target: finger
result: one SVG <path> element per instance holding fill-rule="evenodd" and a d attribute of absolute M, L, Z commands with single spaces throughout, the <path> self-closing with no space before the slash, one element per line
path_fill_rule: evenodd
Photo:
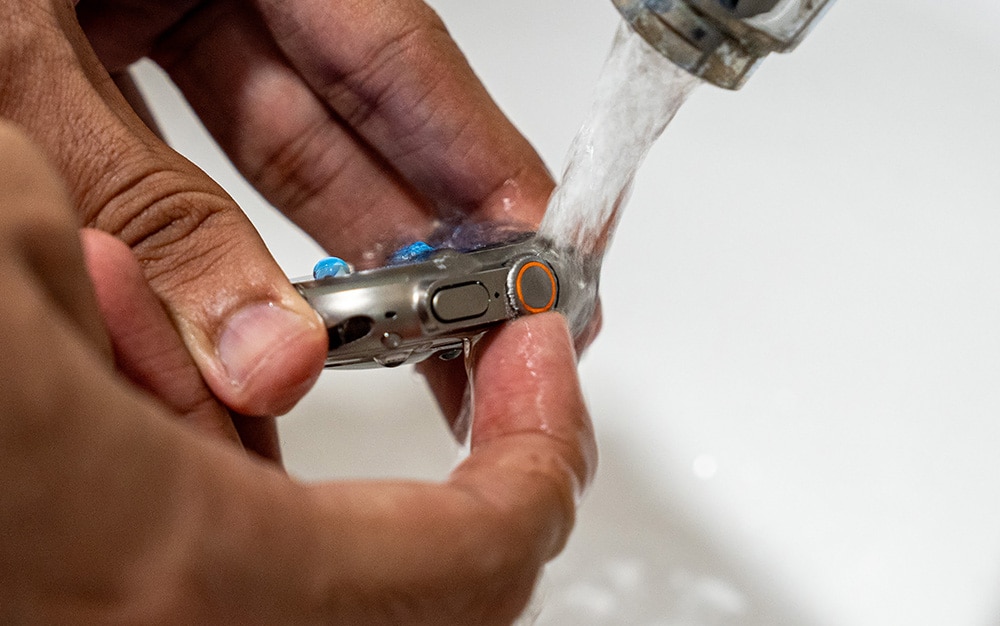
<path fill-rule="evenodd" d="M 463 443 L 469 433 L 472 411 L 469 375 L 464 358 L 447 361 L 431 358 L 420 363 L 416 366 L 419 373 L 423 376 L 434 395 L 444 418 L 456 440 Z M 598 300 L 591 316 L 582 330 L 574 338 L 574 347 L 578 360 L 600 332 L 603 322 L 603 314 L 600 300 Z"/>
<path fill-rule="evenodd" d="M 0 227 L 9 235 L 6 244 L 16 246 L 22 256 L 32 267 L 33 272 L 47 278 L 43 283 L 53 304 L 65 314 L 91 342 L 103 352 L 110 355 L 110 347 L 104 327 L 96 308 L 94 294 L 83 268 L 79 244 L 72 235 L 68 195 L 58 175 L 45 157 L 22 130 L 0 118 L 0 197 L 4 198 L 0 211 Z"/>
<path fill-rule="evenodd" d="M 51 14 L 36 3 L 22 3 L 32 11 L 4 42 L 15 52 L 0 57 L 0 74 L 8 97 L 0 98 L 0 112 L 18 121 L 39 142 L 66 179 L 82 222 L 113 234 L 131 246 L 156 294 L 162 299 L 209 386 L 224 403 L 244 414 L 272 415 L 284 412 L 309 388 L 322 368 L 327 343 L 321 322 L 281 273 L 245 216 L 222 189 L 191 164 L 162 144 L 131 111 L 94 55 L 72 15 L 72 8 L 55 2 Z"/>
<path fill-rule="evenodd" d="M 152 57 L 166 69 L 207 127 L 244 175 L 273 203 L 328 250 L 361 266 L 380 263 L 390 251 L 378 248 L 423 239 L 435 217 L 431 208 L 385 161 L 362 142 L 312 92 L 273 43 L 257 14 L 244 3 L 216 2 L 193 14 L 158 43 Z"/>
<path fill-rule="evenodd" d="M 53 296 L 66 274 L 76 271 L 87 282 L 78 249 L 76 266 L 47 273 L 34 263 L 21 237 L 27 230 L 75 245 L 78 235 L 66 202 L 61 223 L 9 192 L 6 177 L 0 175 L 0 291 L 7 296 L 0 300 L 0 378 L 5 384 L 0 399 L 0 525 L 5 531 L 0 546 L 0 585 L 5 623 L 269 623 L 307 621 L 308 586 L 296 570 L 309 552 L 296 531 L 309 532 L 295 512 L 297 490 L 277 471 L 178 425 L 161 406 L 126 382 Z M 6 139 L 0 132 L 0 155 Z"/>
<path fill-rule="evenodd" d="M 480 351 L 476 366 L 476 409 L 471 454 L 444 485 L 406 484 L 323 485 L 314 490 L 321 520 L 338 520 L 322 534 L 326 542 L 317 554 L 318 562 L 335 563 L 323 588 L 359 589 L 359 593 L 338 597 L 338 607 L 359 623 L 376 612 L 390 623 L 509 623 L 525 605 L 540 567 L 561 549 L 572 526 L 577 498 L 594 473 L 596 454 L 593 434 L 575 374 L 575 354 L 565 324 L 559 315 L 542 315 L 513 322 L 499 331 Z M 350 528 L 351 542 L 341 539 Z"/>
<path fill-rule="evenodd" d="M 509 323 L 483 339 L 477 347 L 473 372 L 474 421 L 471 436 L 472 454 L 467 468 L 462 467 L 452 480 L 461 479 L 466 471 L 480 488 L 493 490 L 492 484 L 502 474 L 512 469 L 530 482 L 542 479 L 549 482 L 565 507 L 567 525 L 556 528 L 555 550 L 559 549 L 572 523 L 572 509 L 593 477 L 597 459 L 594 433 L 576 375 L 576 352 L 564 318 L 560 314 L 550 313 L 522 318 Z M 517 493 L 497 491 L 495 495 L 517 501 Z M 555 509 L 548 509 L 542 519 L 557 519 Z"/>
<path fill-rule="evenodd" d="M 137 385 L 159 399 L 185 422 L 206 433 L 234 441 L 239 440 L 228 413 L 216 400 L 203 381 L 201 375 L 159 300 L 149 287 L 129 248 L 108 234 L 91 229 L 82 229 L 81 238 L 88 272 L 94 285 L 99 307 L 113 345 L 116 363 L 120 371 Z"/>
<path fill-rule="evenodd" d="M 99 2 L 74 0 L 77 19 L 86 33 L 92 47 L 104 66 L 114 75 L 126 72 L 130 65 L 146 56 L 158 37 L 186 14 L 193 11 L 197 5 L 204 4 L 204 0 L 103 0 Z"/>
<path fill-rule="evenodd" d="M 521 222 L 530 229 L 538 223 L 552 184 L 541 160 L 496 107 L 432 12 L 420 2 L 368 3 L 266 3 L 261 6 L 270 32 L 244 3 L 226 2 L 191 18 L 159 43 L 154 58 L 164 64 L 227 153 L 268 198 L 337 255 L 363 262 L 366 251 L 378 263 L 387 251 L 377 246 L 407 243 L 426 235 L 435 219 L 460 216 Z M 279 46 L 267 44 L 274 32 Z M 220 107 L 218 102 L 232 102 L 232 107 Z"/>
<path fill-rule="evenodd" d="M 256 0 L 278 44 L 314 91 L 356 131 L 400 172 L 443 209 L 457 209 L 496 219 L 510 219 L 512 215 L 536 224 L 552 186 L 551 180 L 536 153 L 496 106 L 435 13 L 421 0 L 379 0 L 371 2 L 283 2 L 279 0 Z"/>
<path fill-rule="evenodd" d="M 246 416 L 234 414 L 232 418 L 241 443 L 245 449 L 251 451 L 261 458 L 274 463 L 283 468 L 283 460 L 280 445 L 278 428 L 275 419 L 255 416 Z"/>

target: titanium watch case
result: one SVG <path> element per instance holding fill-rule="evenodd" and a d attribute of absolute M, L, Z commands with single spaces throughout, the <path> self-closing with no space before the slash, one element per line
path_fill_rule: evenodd
<path fill-rule="evenodd" d="M 520 241 L 464 252 L 446 248 L 432 251 L 413 262 L 295 283 L 297 289 L 322 318 L 328 330 L 329 346 L 326 368 L 353 368 L 390 367 L 420 362 L 435 354 L 446 360 L 462 356 L 465 342 L 495 325 L 520 316 L 562 309 L 571 293 L 560 277 L 567 260 L 533 236 Z"/>

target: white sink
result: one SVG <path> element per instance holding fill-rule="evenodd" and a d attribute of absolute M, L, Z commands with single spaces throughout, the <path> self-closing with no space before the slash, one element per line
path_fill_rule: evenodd
<path fill-rule="evenodd" d="M 602 275 L 605 330 L 583 361 L 582 374 L 603 452 L 600 472 L 568 549 L 550 568 L 535 606 L 537 624 L 981 626 L 1000 622 L 1000 108 L 1000 6 L 984 1 L 840 1 L 794 54 L 768 59 L 740 93 L 700 87 L 648 157 Z M 610 1 L 432 1 L 498 101 L 556 171 L 589 104 L 590 92 L 618 21 Z M 457 454 L 419 381 L 410 371 L 330 372 L 282 425 L 287 465 L 305 479 L 350 476 L 442 477 Z M 147 89 L 162 93 L 158 112 L 176 146 L 214 174 L 249 211 L 283 266 L 291 275 L 305 275 L 321 252 L 267 211 L 173 104 L 154 70 L 140 69 Z"/>

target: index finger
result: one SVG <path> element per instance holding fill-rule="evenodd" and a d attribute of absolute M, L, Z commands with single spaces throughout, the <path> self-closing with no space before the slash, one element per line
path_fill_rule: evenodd
<path fill-rule="evenodd" d="M 540 157 L 495 104 L 436 14 L 422 0 L 380 0 L 369 2 L 286 2 L 279 0 L 256 1 L 278 45 L 315 93 L 343 120 L 442 212 L 461 210 L 487 219 L 518 220 L 537 227 L 553 183 Z"/>

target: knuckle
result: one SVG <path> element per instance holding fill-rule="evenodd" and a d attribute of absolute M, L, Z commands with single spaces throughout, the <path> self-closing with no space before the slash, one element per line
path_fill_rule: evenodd
<path fill-rule="evenodd" d="M 274 196 L 273 200 L 287 212 L 292 214 L 299 207 L 306 205 L 334 183 L 347 166 L 344 156 L 336 154 L 330 145 L 326 134 L 327 119 L 309 124 L 286 136 L 281 136 L 262 153 L 259 159 L 248 167 L 247 178 L 260 189 L 270 190 Z"/>
<path fill-rule="evenodd" d="M 388 623 L 427 623 L 509 624 L 523 611 L 529 601 L 543 561 L 535 548 L 538 539 L 532 536 L 532 530 L 514 508 L 506 508 L 475 488 L 454 485 L 450 505 L 441 510 L 443 517 L 451 520 L 454 531 L 448 548 L 443 550 L 443 567 L 432 567 L 422 572 L 422 580 L 404 579 L 389 589 L 384 589 L 375 599 L 375 605 L 386 615 Z"/>
<path fill-rule="evenodd" d="M 444 600 L 444 605 L 452 616 L 465 618 L 470 623 L 495 624 L 508 624 L 521 613 L 527 605 L 546 557 L 538 548 L 538 529 L 529 519 L 522 507 L 508 505 L 475 487 L 452 483 L 465 503 L 464 521 L 460 526 L 465 529 L 454 537 L 462 565 L 460 594 L 452 584 Z"/>
<path fill-rule="evenodd" d="M 473 559 L 468 578 L 470 591 L 464 613 L 474 616 L 476 623 L 508 623 L 523 611 L 531 596 L 543 562 L 527 547 L 535 541 L 516 531 L 499 534 L 500 540 L 481 547 L 479 556 Z M 503 540 L 503 536 L 510 536 L 514 539 Z"/>
<path fill-rule="evenodd" d="M 203 272 L 224 257 L 230 244 L 227 234 L 235 210 L 230 199 L 220 190 L 196 177 L 160 167 L 137 168 L 129 175 L 118 175 L 100 199 L 92 204 L 98 208 L 87 218 L 88 225 L 112 234 L 127 244 L 133 251 L 150 281 L 162 280 L 169 273 L 172 279 L 185 281 Z"/>
<path fill-rule="evenodd" d="M 350 126 L 363 129 L 381 110 L 390 106 L 398 99 L 401 106 L 412 108 L 415 98 L 410 91 L 416 85 L 427 89 L 427 82 L 440 76 L 439 63 L 445 42 L 450 41 L 446 28 L 433 12 L 397 21 L 390 26 L 378 29 L 377 34 L 359 53 L 348 59 L 335 72 L 327 98 Z M 405 101 L 399 94 L 405 91 Z M 424 100 L 424 95 L 415 100 Z"/>
<path fill-rule="evenodd" d="M 545 513 L 518 517 L 512 513 L 510 522 L 520 536 L 514 538 L 532 546 L 534 551 L 530 556 L 540 564 L 556 556 L 563 548 L 576 519 L 576 502 L 581 489 L 579 474 L 566 459 L 564 454 L 573 454 L 569 450 L 572 446 L 563 442 L 555 443 L 566 449 L 566 453 L 530 453 L 521 459 L 521 473 L 519 490 L 525 498 L 523 506 L 528 510 Z"/>

